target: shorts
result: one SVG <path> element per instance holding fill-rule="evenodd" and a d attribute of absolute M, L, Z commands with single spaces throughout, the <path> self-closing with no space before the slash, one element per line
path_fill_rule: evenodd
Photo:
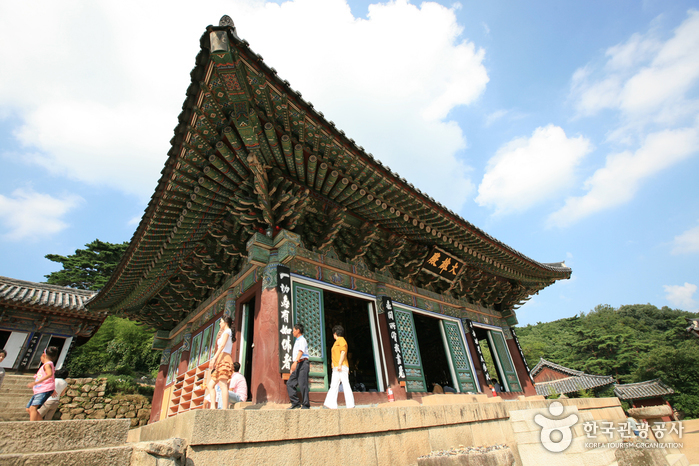
<path fill-rule="evenodd" d="M 39 408 L 38 412 L 44 420 L 52 420 L 55 413 L 60 403 L 60 400 L 49 399 Z"/>
<path fill-rule="evenodd" d="M 229 382 L 233 372 L 233 362 L 232 357 L 230 353 L 222 353 L 215 364 L 215 368 L 211 375 L 212 380 L 217 382 L 222 381 Z"/>
<path fill-rule="evenodd" d="M 40 407 L 46 402 L 53 392 L 53 390 L 51 391 L 42 393 L 34 394 L 30 399 L 26 407 L 26 408 L 30 408 L 32 406 Z"/>

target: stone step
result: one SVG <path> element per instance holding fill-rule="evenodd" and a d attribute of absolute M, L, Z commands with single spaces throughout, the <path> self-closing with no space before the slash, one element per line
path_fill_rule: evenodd
<path fill-rule="evenodd" d="M 665 458 L 670 466 L 689 466 L 689 462 L 684 454 L 668 454 Z"/>
<path fill-rule="evenodd" d="M 11 466 L 30 466 L 57 465 L 95 466 L 116 465 L 130 465 L 133 447 L 129 445 L 123 445 L 121 446 L 96 448 L 54 452 L 29 453 L 0 454 L 0 464 Z"/>
<path fill-rule="evenodd" d="M 95 448 L 115 447 L 126 443 L 129 429 L 131 424 L 129 419 L 107 420 L 78 420 L 43 422 L 0 422 L 0 451 L 4 453 L 25 453 L 58 451 L 79 450 Z M 0 464 L 4 464 L 1 460 Z"/>

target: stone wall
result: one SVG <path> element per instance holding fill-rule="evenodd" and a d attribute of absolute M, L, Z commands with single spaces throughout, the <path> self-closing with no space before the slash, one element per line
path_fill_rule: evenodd
<path fill-rule="evenodd" d="M 64 394 L 61 398 L 59 407 L 53 419 L 68 420 L 91 419 L 130 419 L 131 428 L 146 425 L 150 416 L 151 402 L 147 397 L 140 395 L 119 395 L 112 397 L 105 396 L 107 379 L 103 378 L 66 378 L 68 385 Z"/>

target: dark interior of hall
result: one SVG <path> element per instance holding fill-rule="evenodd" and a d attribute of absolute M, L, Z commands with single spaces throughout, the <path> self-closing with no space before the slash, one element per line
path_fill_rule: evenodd
<path fill-rule="evenodd" d="M 256 308 L 255 303 L 255 299 L 254 297 L 246 303 L 247 308 L 247 312 L 244 318 L 245 318 L 247 322 L 243 322 L 241 327 L 247 329 L 247 335 L 244 336 L 243 340 L 246 344 L 244 377 L 248 383 L 248 400 L 252 400 L 252 386 L 251 382 L 252 378 L 252 366 L 254 347 L 253 343 L 254 341 L 254 313 Z"/>
<path fill-rule="evenodd" d="M 348 361 L 350 369 L 350 383 L 354 391 L 377 391 L 378 388 L 371 332 L 368 312 L 367 301 L 346 295 L 323 290 L 326 350 L 328 374 L 328 383 L 330 383 L 332 370 L 331 363 L 331 350 L 335 341 L 333 337 L 332 328 L 336 325 L 341 325 L 345 331 L 345 338 L 348 344 Z"/>
<path fill-rule="evenodd" d="M 449 368 L 448 361 L 440 329 L 439 319 L 415 313 L 413 315 L 424 375 L 428 391 L 433 391 L 434 384 L 438 384 L 441 386 L 455 387 Z"/>

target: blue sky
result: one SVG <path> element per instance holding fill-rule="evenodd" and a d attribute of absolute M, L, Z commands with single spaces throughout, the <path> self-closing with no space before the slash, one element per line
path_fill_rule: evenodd
<path fill-rule="evenodd" d="M 589 311 L 597 305 L 649 304 L 699 311 L 699 183 L 699 6 L 696 2 L 618 1 L 441 2 L 308 0 L 269 2 L 242 0 L 201 2 L 70 1 L 0 2 L 0 249 L 0 275 L 37 282 L 60 266 L 43 258 L 48 253 L 69 254 L 96 238 L 112 242 L 129 241 L 157 182 L 184 97 L 202 32 L 226 13 L 234 19 L 240 36 L 312 104 L 367 150 L 405 178 L 493 236 L 539 262 L 565 261 L 573 270 L 572 279 L 551 285 L 517 311 L 520 324 L 550 321 Z"/>

